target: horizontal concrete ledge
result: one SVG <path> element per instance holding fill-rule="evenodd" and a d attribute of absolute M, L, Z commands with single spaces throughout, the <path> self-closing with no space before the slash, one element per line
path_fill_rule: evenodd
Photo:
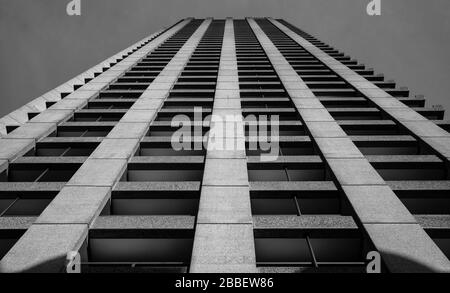
<path fill-rule="evenodd" d="M 59 192 L 64 186 L 66 182 L 0 182 L 0 191 L 3 192 L 36 192 L 34 191 L 41 192 Z"/>
<path fill-rule="evenodd" d="M 16 159 L 13 163 L 14 165 L 29 164 L 82 164 L 86 161 L 88 157 L 83 156 L 81 157 L 76 156 L 72 157 L 40 157 L 31 156 L 27 157 L 23 157 Z"/>
<path fill-rule="evenodd" d="M 266 193 L 270 192 L 271 196 L 276 197 L 280 195 L 298 191 L 301 192 L 334 192 L 338 191 L 336 185 L 331 181 L 292 181 L 288 182 L 272 181 L 250 181 L 249 184 L 251 192 L 256 193 Z M 386 181 L 386 183 L 393 191 L 397 192 L 420 191 L 424 192 L 427 191 L 450 191 L 450 180 L 437 181 L 435 180 L 425 181 L 415 180 L 413 181 Z M 257 195 L 253 193 L 252 197 L 257 196 Z M 277 191 L 277 193 L 271 192 L 273 191 Z"/>
<path fill-rule="evenodd" d="M 407 191 L 411 190 L 422 191 L 441 191 L 450 190 L 450 180 L 430 180 L 428 181 L 419 180 L 415 181 L 386 181 L 390 188 L 396 191 Z"/>
<path fill-rule="evenodd" d="M 37 217 L 30 217 L 26 216 L 28 217 L 0 217 L 0 233 L 2 237 L 3 239 L 4 237 L 9 235 L 13 238 L 15 237 L 13 236 L 18 236 L 17 231 L 21 236 L 21 233 L 23 233 L 35 222 L 36 218 Z M 10 235 L 13 234 L 15 235 Z"/>
<path fill-rule="evenodd" d="M 270 181 L 262 182 L 249 181 L 250 190 L 255 192 L 258 191 L 276 191 L 281 192 L 304 191 L 318 191 L 316 190 L 325 191 L 337 191 L 337 187 L 335 185 L 332 181 L 292 181 L 288 182 Z M 275 193 L 272 194 L 275 196 Z"/>
<path fill-rule="evenodd" d="M 42 144 L 45 143 L 99 143 L 105 138 L 101 137 L 46 137 L 41 139 L 38 143 Z"/>
<path fill-rule="evenodd" d="M 431 231 L 433 231 L 433 234 L 443 234 L 445 235 L 444 239 L 449 239 L 450 237 L 450 215 L 415 215 L 415 217 L 418 223 L 430 234 Z"/>
<path fill-rule="evenodd" d="M 261 216 L 253 216 L 254 229 L 283 229 L 306 230 L 337 229 L 357 229 L 357 225 L 351 216 L 329 215 L 305 215 L 297 216 L 293 215 Z"/>
<path fill-rule="evenodd" d="M 132 158 L 131 158 L 129 162 L 131 164 L 147 164 L 145 163 L 154 164 L 203 164 L 205 160 L 205 156 L 136 156 Z"/>
<path fill-rule="evenodd" d="M 416 142 L 418 141 L 411 136 L 406 135 L 392 136 L 363 136 L 361 135 L 357 136 L 347 136 L 355 142 L 399 142 Z M 278 141 L 281 142 L 311 142 L 310 136 L 299 135 L 301 136 L 281 136 L 274 138 L 274 142 Z M 170 143 L 172 138 L 171 136 L 150 137 L 146 136 L 141 142 L 148 143 L 156 142 L 165 143 Z M 246 136 L 245 138 L 245 142 L 254 141 L 252 142 L 261 141 L 267 142 L 267 137 L 263 136 L 253 137 L 255 136 Z M 186 137 L 184 141 L 187 142 L 202 142 L 204 137 Z"/>
<path fill-rule="evenodd" d="M 200 181 L 194 181 L 172 182 L 158 182 L 119 182 L 115 185 L 114 192 L 120 193 L 133 192 L 133 193 L 142 191 L 143 192 L 153 191 L 156 192 L 160 191 L 171 192 L 185 192 L 200 191 Z M 147 196 L 151 196 L 151 194 L 147 194 Z"/>
<path fill-rule="evenodd" d="M 268 267 L 260 266 L 258 268 L 258 273 L 263 274 L 289 274 L 293 273 L 297 274 L 306 272 L 307 273 L 323 273 L 330 274 L 335 273 L 339 274 L 346 273 L 366 273 L 365 267 L 356 266 L 350 267 L 334 266 L 336 267 L 323 266 L 316 268 L 309 266 L 302 266 L 292 265 L 290 266 L 266 266 Z"/>
<path fill-rule="evenodd" d="M 89 234 L 89 238 L 138 238 L 142 237 L 149 238 L 190 238 L 194 236 L 194 231 L 195 217 L 191 216 L 101 216 L 96 219 L 91 228 Z"/>
<path fill-rule="evenodd" d="M 432 155 L 366 155 L 368 156 L 361 157 L 357 156 L 354 160 L 366 158 L 368 162 L 382 166 L 384 164 L 397 163 L 399 168 L 403 165 L 408 164 L 421 164 L 425 163 L 436 164 L 443 163 L 443 160 L 436 156 Z M 248 163 L 253 165 L 264 164 L 268 165 L 285 164 L 297 164 L 320 163 L 324 162 L 320 156 L 308 155 L 302 156 L 279 156 L 278 158 L 271 161 L 261 161 L 260 156 L 248 156 Z M 353 159 L 352 155 L 349 151 L 348 154 L 349 158 L 345 157 L 341 158 L 329 153 L 330 159 L 338 160 L 339 159 L 345 160 L 346 159 Z"/>

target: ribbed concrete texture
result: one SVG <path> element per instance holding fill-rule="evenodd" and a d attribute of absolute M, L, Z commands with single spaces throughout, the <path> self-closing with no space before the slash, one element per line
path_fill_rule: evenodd
<path fill-rule="evenodd" d="M 379 252 L 379 271 L 385 273 L 450 272 L 450 122 L 443 120 L 444 110 L 426 107 L 424 99 L 332 47 L 285 21 L 270 18 L 224 19 L 201 19 L 187 18 L 144 39 L 73 79 L 0 119 L 0 272 L 69 272 L 68 257 L 80 254 L 75 264 L 84 273 L 107 272 L 242 273 L 367 272 L 369 252 Z"/>

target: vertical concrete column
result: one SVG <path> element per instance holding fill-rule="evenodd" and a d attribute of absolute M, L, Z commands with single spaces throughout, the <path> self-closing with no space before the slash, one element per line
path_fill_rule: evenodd
<path fill-rule="evenodd" d="M 75 111 L 87 105 L 88 101 L 96 97 L 101 91 L 131 68 L 157 47 L 163 42 L 191 21 L 187 19 L 168 30 L 109 69 L 64 98 L 57 100 L 55 98 L 56 103 L 28 121 L 22 121 L 23 125 L 1 138 L 0 139 L 0 172 L 7 168 L 8 163 L 34 148 L 36 141 L 56 131 L 58 124 L 70 119 Z M 24 116 L 29 114 L 23 112 Z"/>
<path fill-rule="evenodd" d="M 376 85 L 331 56 L 284 25 L 274 19 L 269 19 L 272 23 L 311 54 L 332 70 L 361 93 L 395 121 L 403 126 L 412 134 L 431 148 L 449 164 L 450 158 L 450 133 L 449 133 L 434 123 L 418 113 Z"/>
<path fill-rule="evenodd" d="M 377 250 L 381 253 L 384 262 L 390 272 L 450 272 L 450 262 L 429 236 L 425 232 L 398 198 L 342 129 L 277 48 L 253 19 L 248 19 L 249 24 L 271 62 L 281 81 L 296 107 L 312 138 L 321 153 L 324 160 L 334 175 L 337 184 L 352 206 L 361 225 L 372 241 Z"/>
<path fill-rule="evenodd" d="M 190 271 L 194 273 L 249 273 L 256 272 L 256 267 L 252 217 L 251 213 L 245 144 L 245 140 L 240 99 L 238 74 L 234 35 L 234 28 L 232 19 L 226 19 L 223 41 L 210 130 L 197 220 Z"/>
<path fill-rule="evenodd" d="M 112 188 L 124 174 L 128 162 L 138 149 L 140 140 L 144 137 L 149 127 L 187 62 L 209 26 L 211 20 L 205 20 L 162 71 L 154 80 L 102 142 L 69 181 L 36 221 L 0 262 L 0 272 L 22 272 L 26 271 L 57 272 L 64 270 L 64 259 L 69 251 L 78 251 L 85 241 L 89 227 L 100 213 L 110 198 Z M 163 39 L 159 39 L 159 45 L 189 22 L 188 19 L 172 29 Z"/>

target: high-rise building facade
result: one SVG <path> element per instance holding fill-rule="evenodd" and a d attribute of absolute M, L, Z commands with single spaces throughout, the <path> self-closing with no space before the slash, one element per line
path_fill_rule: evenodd
<path fill-rule="evenodd" d="M 438 107 L 427 108 L 423 97 L 415 96 L 351 58 L 283 20 L 268 18 L 226 19 L 197 19 L 187 18 L 141 41 L 1 119 L 0 162 L 0 272 L 7 272 L 88 272 L 207 272 L 230 273 L 282 272 L 366 272 L 369 264 L 376 272 L 380 255 L 380 272 L 450 272 L 450 122 L 444 120 L 444 111 Z"/>

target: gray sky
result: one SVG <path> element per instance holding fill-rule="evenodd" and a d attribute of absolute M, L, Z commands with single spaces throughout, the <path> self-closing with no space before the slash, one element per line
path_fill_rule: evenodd
<path fill-rule="evenodd" d="M 368 0 L 153 0 L 82 0 L 82 16 L 67 16 L 65 7 L 70 0 L 0 0 L 0 117 L 68 80 L 142 38 L 185 17 L 222 17 L 268 16 L 283 18 L 373 68 L 379 73 L 384 73 L 388 79 L 395 79 L 400 86 L 408 86 L 414 94 L 423 94 L 427 97 L 428 105 L 443 104 L 450 113 L 450 56 L 450 0 L 382 0 L 382 16 L 369 17 L 365 12 Z"/>

